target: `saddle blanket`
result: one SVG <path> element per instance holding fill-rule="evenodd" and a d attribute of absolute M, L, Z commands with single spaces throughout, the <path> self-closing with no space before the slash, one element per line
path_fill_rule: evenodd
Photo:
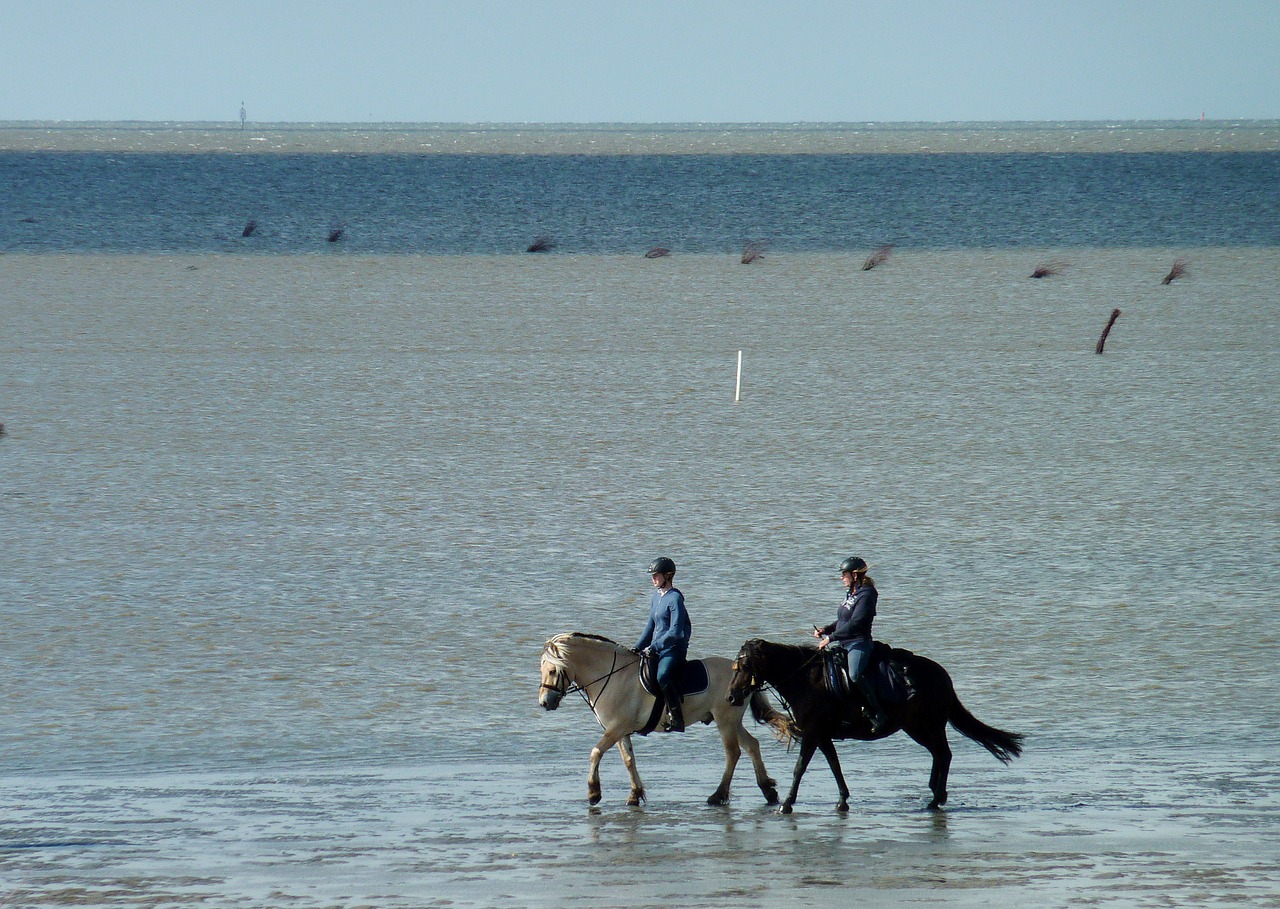
<path fill-rule="evenodd" d="M 703 660 L 690 660 L 684 664 L 679 686 L 682 698 L 706 692 L 709 687 L 709 676 Z M 656 655 L 651 654 L 648 659 L 642 662 L 640 677 L 641 685 L 648 694 L 661 699 L 661 695 L 656 682 L 656 674 L 658 659 Z"/>
<path fill-rule="evenodd" d="M 648 720 L 644 727 L 636 732 L 645 737 L 655 729 L 666 706 L 666 698 L 657 687 L 656 676 L 658 657 L 654 654 L 650 654 L 649 658 L 641 661 L 640 682 L 644 690 L 656 699 Z M 700 660 L 686 661 L 683 668 L 679 686 L 682 698 L 706 692 L 709 687 L 709 676 L 704 662 Z"/>

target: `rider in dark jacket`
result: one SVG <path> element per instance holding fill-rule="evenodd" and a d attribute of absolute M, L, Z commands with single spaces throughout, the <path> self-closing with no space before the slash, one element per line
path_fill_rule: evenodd
<path fill-rule="evenodd" d="M 849 678 L 866 701 L 873 735 L 881 732 L 887 719 L 870 681 L 863 675 L 874 646 L 870 629 L 876 612 L 878 593 L 873 580 L 867 574 L 868 564 L 860 557 L 848 557 L 840 565 L 841 577 L 847 591 L 845 599 L 838 610 L 837 620 L 822 628 L 815 628 L 814 635 L 819 638 L 819 649 L 837 646 L 845 650 Z"/>
<path fill-rule="evenodd" d="M 681 703 L 680 682 L 691 636 L 691 624 L 684 602 L 683 594 L 672 585 L 676 566 L 670 558 L 660 557 L 651 563 L 649 570 L 654 588 L 648 622 L 635 649 L 639 651 L 650 649 L 658 656 L 657 682 L 667 701 L 669 713 L 667 731 L 682 732 L 685 727 Z"/>

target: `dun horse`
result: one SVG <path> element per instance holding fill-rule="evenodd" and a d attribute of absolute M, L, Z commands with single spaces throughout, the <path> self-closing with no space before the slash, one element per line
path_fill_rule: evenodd
<path fill-rule="evenodd" d="M 602 636 L 574 632 L 557 635 L 546 642 L 541 659 L 540 705 L 547 710 L 555 710 L 569 691 L 581 692 L 605 732 L 591 751 L 588 784 L 589 803 L 595 805 L 602 799 L 598 767 L 603 754 L 616 744 L 630 778 L 631 787 L 627 805 L 640 805 L 646 794 L 637 770 L 630 735 L 647 727 L 656 701 L 642 688 L 639 680 L 641 655 Z M 732 671 L 731 661 L 721 657 L 704 658 L 709 683 L 705 692 L 687 695 L 682 702 L 687 724 L 716 722 L 727 759 L 720 785 L 706 801 L 713 806 L 727 803 L 731 781 L 743 747 L 754 764 L 756 782 L 769 804 L 778 803 L 776 781 L 768 776 L 757 739 L 743 726 L 743 717 L 748 701 L 755 719 L 785 735 L 789 722 L 758 692 L 743 696 L 735 706 L 727 698 Z"/>
<path fill-rule="evenodd" d="M 938 663 L 905 651 L 893 651 L 894 660 L 902 664 L 915 692 L 903 704 L 883 703 L 889 721 L 879 734 L 872 734 L 869 720 L 863 716 L 858 706 L 836 698 L 824 683 L 824 659 L 816 649 L 757 640 L 746 641 L 734 663 L 734 675 L 729 687 L 729 702 L 739 704 L 759 693 L 762 684 L 771 684 L 792 710 L 801 744 L 791 787 L 780 811 L 790 813 L 797 798 L 799 784 L 816 749 L 823 751 L 839 788 L 838 811 L 847 811 L 849 795 L 833 740 L 849 738 L 868 740 L 886 737 L 901 729 L 930 752 L 933 758 L 929 784 L 933 797 L 927 808 L 937 810 L 947 802 L 947 779 L 952 756 L 945 731 L 948 723 L 1006 764 L 1021 753 L 1023 736 L 991 727 L 978 720 L 960 702 L 948 672 Z"/>

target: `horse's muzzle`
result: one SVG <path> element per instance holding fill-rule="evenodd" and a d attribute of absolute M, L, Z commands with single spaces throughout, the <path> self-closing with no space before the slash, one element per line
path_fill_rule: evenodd
<path fill-rule="evenodd" d="M 540 697 L 539 703 L 545 710 L 550 711 L 557 709 L 564 695 L 556 689 L 546 689 Z"/>

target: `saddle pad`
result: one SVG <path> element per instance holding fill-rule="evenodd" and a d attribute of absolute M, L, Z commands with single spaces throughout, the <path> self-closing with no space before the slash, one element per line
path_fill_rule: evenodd
<path fill-rule="evenodd" d="M 680 689 L 682 696 L 686 697 L 706 692 L 709 687 L 709 678 L 707 668 L 702 660 L 686 662 L 682 676 Z"/>
<path fill-rule="evenodd" d="M 692 660 L 685 663 L 680 681 L 680 692 L 683 697 L 700 694 L 708 690 L 709 686 L 708 672 L 703 660 Z M 656 697 L 660 697 L 655 678 L 657 660 L 655 656 L 641 664 L 640 682 L 646 692 Z"/>

